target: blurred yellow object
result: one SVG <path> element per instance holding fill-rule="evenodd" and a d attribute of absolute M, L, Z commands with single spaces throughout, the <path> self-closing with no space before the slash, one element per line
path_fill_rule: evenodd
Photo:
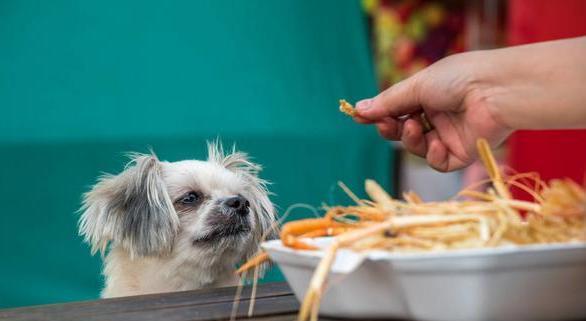
<path fill-rule="evenodd" d="M 365 12 L 366 12 L 369 14 L 370 14 L 379 6 L 380 2 L 379 0 L 363 0 L 362 2 L 362 6 Z"/>
<path fill-rule="evenodd" d="M 445 18 L 445 12 L 443 8 L 438 5 L 434 3 L 429 3 L 431 4 L 426 5 L 422 11 L 422 14 L 424 19 L 427 24 L 433 27 L 435 27 L 439 25 Z"/>

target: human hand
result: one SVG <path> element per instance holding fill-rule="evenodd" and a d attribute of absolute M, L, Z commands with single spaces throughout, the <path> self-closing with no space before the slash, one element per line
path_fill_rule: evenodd
<path fill-rule="evenodd" d="M 478 70 L 485 67 L 477 63 L 482 60 L 482 52 L 473 52 L 445 58 L 409 78 L 394 85 L 373 98 L 358 102 L 356 106 L 358 115 L 354 119 L 363 124 L 375 124 L 381 136 L 391 140 L 401 140 L 407 150 L 426 159 L 430 166 L 440 171 L 451 171 L 469 165 L 476 157 L 476 139 L 485 137 L 493 147 L 503 141 L 513 131 L 504 124 L 482 83 L 478 82 Z M 427 133 L 419 115 L 424 112 L 426 120 L 433 126 Z"/>
<path fill-rule="evenodd" d="M 394 85 L 373 98 L 358 102 L 356 121 L 367 124 L 375 124 L 382 136 L 391 140 L 401 140 L 408 151 L 425 158 L 430 166 L 440 171 L 450 171 L 469 165 L 476 157 L 475 143 L 478 138 L 485 138 L 493 147 L 501 143 L 514 129 L 545 129 L 586 128 L 586 91 L 584 87 L 586 80 L 586 37 L 580 37 L 493 50 L 469 52 L 446 57 L 409 78 Z M 423 112 L 433 127 L 431 131 L 425 132 L 419 116 Z"/>

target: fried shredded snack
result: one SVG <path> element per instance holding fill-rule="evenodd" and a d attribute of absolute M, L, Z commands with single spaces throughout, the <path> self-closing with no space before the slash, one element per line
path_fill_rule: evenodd
<path fill-rule="evenodd" d="M 482 139 L 477 142 L 478 151 L 493 185 L 485 192 L 468 189 L 461 191 L 459 195 L 470 199 L 439 202 L 423 202 L 419 196 L 413 192 L 404 194 L 405 201 L 394 199 L 372 179 L 365 182 L 365 189 L 371 200 L 360 200 L 342 184 L 341 185 L 356 202 L 357 206 L 328 208 L 323 218 L 304 219 L 286 223 L 283 227 L 280 237 L 284 245 L 298 250 L 318 250 L 315 246 L 301 239 L 324 236 L 334 236 L 331 244 L 325 249 L 323 258 L 316 269 L 301 307 L 298 320 L 316 320 L 328 273 L 339 248 L 349 248 L 356 251 L 385 250 L 396 252 L 425 252 L 469 248 L 487 248 L 508 245 L 519 245 L 551 243 L 586 242 L 586 189 L 569 179 L 552 180 L 548 184 L 542 181 L 536 173 L 524 173 L 507 176 L 499 169 L 487 142 Z M 512 186 L 525 191 L 535 199 L 531 202 L 513 199 L 510 192 Z M 267 256 L 253 258 L 247 268 L 261 263 Z"/>
<path fill-rule="evenodd" d="M 339 110 L 345 114 L 349 116 L 353 117 L 357 115 L 357 112 L 355 108 L 349 103 L 345 100 L 344 99 L 340 99 L 339 102 Z"/>

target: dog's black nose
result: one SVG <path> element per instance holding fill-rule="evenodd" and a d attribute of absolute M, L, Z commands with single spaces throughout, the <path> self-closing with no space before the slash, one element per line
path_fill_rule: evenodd
<path fill-rule="evenodd" d="M 248 200 L 241 196 L 237 196 L 228 198 L 224 201 L 224 205 L 229 208 L 235 211 L 239 214 L 244 215 L 248 214 L 250 204 Z"/>

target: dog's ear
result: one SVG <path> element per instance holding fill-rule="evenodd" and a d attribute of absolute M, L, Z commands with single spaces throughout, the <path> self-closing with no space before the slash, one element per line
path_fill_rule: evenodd
<path fill-rule="evenodd" d="M 91 246 L 93 254 L 99 250 L 103 253 L 110 242 L 120 245 L 129 252 L 131 257 L 158 255 L 170 252 L 179 224 L 179 220 L 166 189 L 164 182 L 161 176 L 161 164 L 155 155 L 133 154 L 129 163 L 124 171 L 117 175 L 106 175 L 100 178 L 92 190 L 84 195 L 82 209 L 83 213 L 80 219 L 79 226 L 80 233 Z"/>
<path fill-rule="evenodd" d="M 258 175 L 262 168 L 261 166 L 250 161 L 246 153 L 238 152 L 233 148 L 229 154 L 225 154 L 222 145 L 218 140 L 213 142 L 208 142 L 208 161 L 216 163 L 236 173 L 246 181 L 249 188 L 242 193 L 251 202 L 251 209 L 256 215 L 256 223 L 259 228 L 255 231 L 254 238 L 250 248 L 245 254 L 245 259 L 249 258 L 257 252 L 261 241 L 277 238 L 279 232 L 279 228 L 275 216 L 275 208 L 269 198 L 270 193 L 267 188 L 268 182 L 260 178 Z"/>
<path fill-rule="evenodd" d="M 266 187 L 266 181 L 258 179 L 251 188 L 251 196 L 246 196 L 250 201 L 252 211 L 257 214 L 257 225 L 260 227 L 254 237 L 255 248 L 253 252 L 256 252 L 261 242 L 277 238 L 279 233 L 279 226 L 275 217 L 275 209 L 273 203 L 270 201 Z M 248 253 L 247 256 L 251 256 L 255 253 Z"/>
<path fill-rule="evenodd" d="M 260 245 L 263 241 L 275 239 L 279 236 L 279 226 L 276 220 L 275 208 L 269 197 L 270 194 L 267 189 L 267 182 L 255 175 L 243 174 L 249 182 L 249 188 L 242 195 L 249 200 L 252 213 L 256 213 L 255 218 L 257 227 L 253 232 L 253 238 L 248 247 L 243 254 L 242 260 L 247 261 L 259 252 Z M 259 272 L 262 277 L 269 265 L 269 264 L 261 264 Z"/>

